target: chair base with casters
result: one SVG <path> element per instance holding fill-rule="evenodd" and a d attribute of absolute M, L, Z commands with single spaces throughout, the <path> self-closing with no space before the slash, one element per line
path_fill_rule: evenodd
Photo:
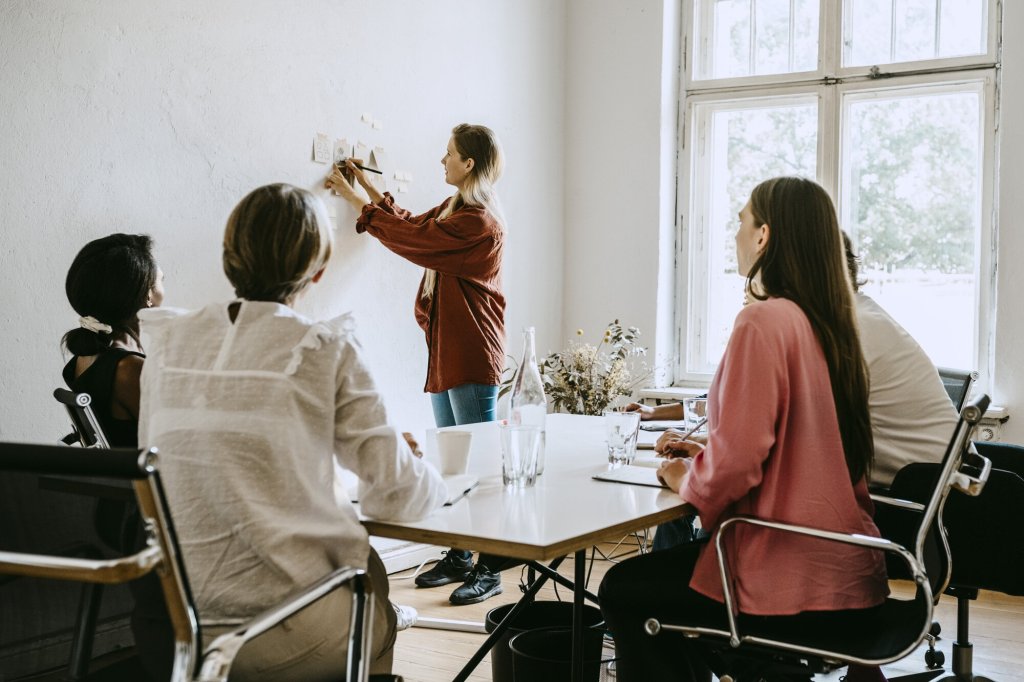
<path fill-rule="evenodd" d="M 125 449 L 97 450 L 83 458 L 81 450 L 60 445 L 35 445 L 0 443 L 0 471 L 17 471 L 58 476 L 66 480 L 79 480 L 84 487 L 97 477 L 131 481 L 148 537 L 147 545 L 139 552 L 117 559 L 93 559 L 0 550 L 0 574 L 35 577 L 98 585 L 126 583 L 154 572 L 159 578 L 174 634 L 174 662 L 170 682 L 226 682 L 236 655 L 244 644 L 336 589 L 346 586 L 353 594 L 346 670 L 339 670 L 338 678 L 354 682 L 364 682 L 369 679 L 369 629 L 373 615 L 372 586 L 365 571 L 351 568 L 337 569 L 289 599 L 215 639 L 204 653 L 200 653 L 200 627 L 170 513 L 156 466 L 156 451 Z M 394 676 L 374 676 L 375 680 L 395 680 Z"/>
<path fill-rule="evenodd" d="M 935 601 L 948 584 L 951 566 L 943 528 L 943 508 L 952 489 L 978 496 L 988 479 L 991 464 L 975 454 L 974 461 L 981 465 L 977 472 L 964 467 L 964 459 L 974 450 L 969 438 L 990 402 L 984 395 L 962 410 L 960 418 L 926 503 L 875 497 L 879 503 L 890 503 L 916 514 L 917 524 L 909 548 L 887 539 L 839 533 L 748 517 L 733 517 L 723 522 L 714 534 L 725 603 L 717 622 L 690 622 L 671 624 L 651 618 L 643 626 L 649 635 L 658 636 L 667 631 L 699 640 L 704 648 L 712 650 L 717 660 L 711 667 L 721 676 L 727 674 L 734 679 L 804 679 L 850 665 L 879 666 L 901 659 L 913 652 L 930 632 Z M 913 601 L 890 598 L 871 615 L 871 625 L 853 636 L 824 628 L 802 627 L 802 622 L 785 633 L 765 625 L 759 629 L 757 620 L 744 617 L 735 601 L 722 536 L 741 524 L 877 550 L 899 558 L 917 589 Z"/>

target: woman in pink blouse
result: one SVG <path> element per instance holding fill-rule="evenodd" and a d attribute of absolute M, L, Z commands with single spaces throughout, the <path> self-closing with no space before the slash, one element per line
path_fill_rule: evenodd
<path fill-rule="evenodd" d="M 660 477 L 700 514 L 703 527 L 714 533 L 724 519 L 744 515 L 842 532 L 878 536 L 865 480 L 874 456 L 867 401 L 868 379 L 854 319 L 853 295 L 844 260 L 841 235 L 832 201 L 821 186 L 806 179 L 783 177 L 760 183 L 740 213 L 736 243 L 739 274 L 746 276 L 750 303 L 740 313 L 709 392 L 709 432 L 707 446 L 691 459 L 668 459 L 659 470 Z M 725 540 L 738 608 L 745 617 L 782 628 L 803 622 L 841 631 L 862 629 L 888 594 L 884 561 L 877 552 L 798 535 L 745 526 L 728 533 Z M 724 625 L 726 616 L 714 544 L 698 542 L 630 559 L 610 569 L 601 585 L 601 607 L 616 642 L 619 680 L 711 680 L 701 644 L 667 632 L 652 638 L 643 632 L 642 621 L 652 616 L 675 622 Z"/>

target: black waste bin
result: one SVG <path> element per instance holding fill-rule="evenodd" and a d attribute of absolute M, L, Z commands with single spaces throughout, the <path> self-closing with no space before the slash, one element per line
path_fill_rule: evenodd
<path fill-rule="evenodd" d="M 556 627 L 570 630 L 572 623 L 572 603 L 556 601 L 534 601 L 527 604 L 496 643 L 490 653 L 493 682 L 513 682 L 513 669 L 512 654 L 509 644 L 511 638 L 523 632 L 540 628 Z M 603 633 L 603 620 L 599 609 L 589 605 L 583 605 L 583 623 L 585 627 L 599 633 Z M 492 632 L 502 620 L 513 608 L 515 604 L 508 604 L 490 610 L 485 616 L 485 628 L 488 633 Z"/>
<path fill-rule="evenodd" d="M 534 629 L 517 634 L 509 642 L 513 660 L 513 682 L 566 682 L 571 679 L 572 630 L 563 627 Z M 583 682 L 599 682 L 603 635 L 601 630 L 588 628 L 584 630 L 583 655 Z"/>

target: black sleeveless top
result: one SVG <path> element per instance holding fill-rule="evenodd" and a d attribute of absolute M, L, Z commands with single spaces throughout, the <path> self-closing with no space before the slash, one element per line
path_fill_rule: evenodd
<path fill-rule="evenodd" d="M 114 384 L 117 365 L 125 356 L 132 355 L 145 358 L 144 354 L 120 348 L 111 348 L 97 355 L 96 360 L 76 378 L 74 374 L 78 357 L 74 355 L 64 368 L 63 377 L 69 388 L 76 393 L 88 393 L 92 399 L 91 406 L 102 429 L 111 447 L 138 447 L 138 422 L 134 419 L 115 418 L 112 413 Z"/>

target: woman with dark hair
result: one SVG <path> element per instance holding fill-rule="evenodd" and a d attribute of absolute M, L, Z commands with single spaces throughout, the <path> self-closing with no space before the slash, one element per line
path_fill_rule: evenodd
<path fill-rule="evenodd" d="M 741 212 L 736 244 L 739 273 L 746 276 L 750 303 L 738 314 L 731 337 L 708 394 L 709 433 L 706 447 L 691 459 L 670 459 L 659 468 L 659 477 L 700 515 L 703 527 L 713 533 L 723 521 L 738 514 L 878 538 L 866 483 L 874 452 L 868 408 L 868 379 L 854 316 L 853 295 L 834 206 L 825 190 L 809 179 L 782 177 L 760 183 Z M 742 616 L 782 628 L 797 625 L 834 629 L 838 633 L 866 629 L 888 593 L 884 561 L 878 552 L 810 537 L 742 526 L 722 539 L 729 560 L 737 608 Z M 644 633 L 643 620 L 653 617 L 675 622 L 723 626 L 726 616 L 715 545 L 703 540 L 627 560 L 609 570 L 599 590 L 602 611 L 615 638 L 620 680 L 711 680 L 701 643 L 665 631 L 654 638 Z"/>
<path fill-rule="evenodd" d="M 381 193 L 352 159 L 341 169 L 336 167 L 326 182 L 359 212 L 355 230 L 373 236 L 392 252 L 425 269 L 416 299 L 415 316 L 426 337 L 428 352 L 427 376 L 424 389 L 429 395 L 437 427 L 495 421 L 498 390 L 505 361 L 504 296 L 502 292 L 502 259 L 506 226 L 495 186 L 502 173 L 505 159 L 496 134 L 485 126 L 462 123 L 454 127 L 442 160 L 446 183 L 456 188 L 456 193 L 429 211 L 417 217 L 396 205 L 391 195 Z M 417 587 L 431 587 L 463 582 L 449 597 L 454 605 L 478 603 L 502 591 L 499 569 L 511 563 L 496 556 L 482 555 L 475 568 L 470 550 L 451 549 L 433 568 L 416 576 Z M 366 192 L 370 200 L 350 184 L 344 174 L 350 174 Z"/>
<path fill-rule="evenodd" d="M 145 356 L 140 340 L 138 312 L 145 308 L 160 306 L 164 298 L 163 275 L 152 253 L 153 242 L 149 236 L 117 233 L 92 241 L 82 248 L 71 264 L 65 283 L 67 297 L 73 309 L 80 315 L 79 326 L 63 335 L 62 345 L 72 356 L 63 371 L 63 378 L 72 391 L 90 394 L 93 410 L 111 447 L 137 447 L 141 373 Z M 152 574 L 130 585 L 136 603 L 132 615 L 132 629 L 138 649 L 154 654 L 147 657 L 146 665 L 157 670 L 169 669 L 172 653 L 166 643 L 171 641 L 172 635 L 158 579 Z M 123 553 L 137 552 L 145 543 L 134 502 L 98 500 L 95 513 L 95 524 L 100 537 L 110 546 Z"/>
<path fill-rule="evenodd" d="M 67 274 L 65 286 L 68 299 L 73 309 L 80 315 L 79 326 L 64 335 L 62 345 L 72 357 L 63 370 L 63 378 L 72 391 L 88 393 L 93 399 L 92 407 L 111 447 L 136 447 L 139 403 L 139 378 L 145 356 L 139 337 L 138 310 L 159 306 L 163 299 L 163 275 L 152 254 L 152 239 L 146 235 L 113 234 L 88 243 L 76 256 Z"/>

